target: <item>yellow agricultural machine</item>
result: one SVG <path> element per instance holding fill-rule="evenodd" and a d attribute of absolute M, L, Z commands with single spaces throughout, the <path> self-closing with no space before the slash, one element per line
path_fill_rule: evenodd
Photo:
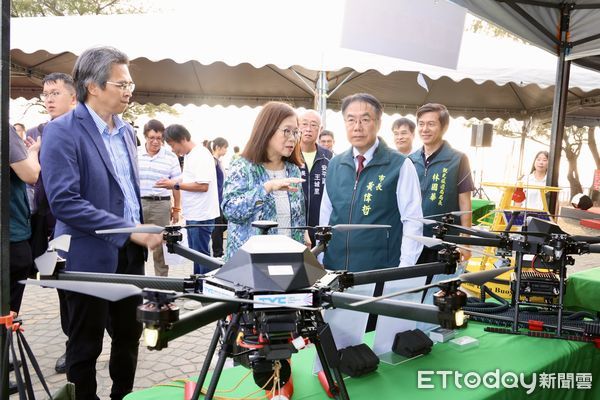
<path fill-rule="evenodd" d="M 511 184 L 497 183 L 482 183 L 484 187 L 497 188 L 503 192 L 497 209 L 489 212 L 478 219 L 480 226 L 488 226 L 490 231 L 505 231 L 513 214 L 513 211 L 527 211 L 527 215 L 544 219 L 553 220 L 548 210 L 546 193 L 561 191 L 558 187 L 530 185 L 521 182 Z M 486 256 L 471 257 L 466 267 L 466 272 L 475 272 L 494 268 L 494 264 L 500 259 L 495 255 L 496 247 L 485 247 Z M 508 272 L 485 284 L 492 292 L 501 297 L 508 300 L 512 299 L 512 292 L 510 286 L 511 272 Z M 531 209 L 515 205 L 523 201 L 525 197 L 525 191 L 540 190 L 544 209 Z M 514 219 L 510 230 L 516 232 L 520 231 L 524 220 L 524 216 L 522 212 Z M 481 287 L 466 283 L 461 287 L 474 295 L 480 295 Z M 531 264 L 532 260 L 528 260 L 529 267 L 523 268 L 523 272 L 532 271 Z M 532 296 L 531 301 L 543 301 Z M 512 257 L 510 265 L 514 265 Z"/>

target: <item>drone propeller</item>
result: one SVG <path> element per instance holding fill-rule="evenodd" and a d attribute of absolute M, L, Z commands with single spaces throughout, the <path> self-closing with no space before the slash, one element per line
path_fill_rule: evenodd
<path fill-rule="evenodd" d="M 55 251 L 48 251 L 37 257 L 34 261 L 36 267 L 40 274 L 45 276 L 52 275 L 54 271 L 58 258 L 58 253 Z"/>
<path fill-rule="evenodd" d="M 329 229 L 336 230 L 340 232 L 345 232 L 353 230 L 368 229 L 387 229 L 391 228 L 391 225 L 381 224 L 337 224 L 332 226 L 330 225 L 305 226 L 287 227 L 277 227 L 277 229 L 310 229 L 314 230 L 323 229 Z"/>
<path fill-rule="evenodd" d="M 405 234 L 404 236 L 411 239 L 421 243 L 428 247 L 433 247 L 441 245 L 449 245 L 477 254 L 485 256 L 490 256 L 486 253 L 469 247 L 456 244 L 442 240 L 437 238 Z"/>
<path fill-rule="evenodd" d="M 52 240 L 48 244 L 48 250 L 34 260 L 35 265 L 37 269 L 41 275 L 52 275 L 54 271 L 58 257 L 57 250 L 68 251 L 70 247 L 71 236 L 67 234 L 58 237 Z"/>
<path fill-rule="evenodd" d="M 497 268 L 476 272 L 460 274 L 458 277 L 406 290 L 387 294 L 381 296 L 363 300 L 350 304 L 353 306 L 358 306 L 406 294 L 420 292 L 430 288 L 439 286 L 442 284 L 456 281 L 460 283 L 471 283 L 477 285 L 482 285 L 500 275 L 514 269 L 514 267 L 503 267 L 501 268 Z"/>
<path fill-rule="evenodd" d="M 129 233 L 141 233 L 158 234 L 162 233 L 166 230 L 171 229 L 178 230 L 184 228 L 188 229 L 189 228 L 210 226 L 211 227 L 226 227 L 226 224 L 198 224 L 176 225 L 172 225 L 165 227 L 149 224 L 145 225 L 133 227 L 116 228 L 112 229 L 98 230 L 95 232 L 98 234 L 106 234 Z"/>
<path fill-rule="evenodd" d="M 391 228 L 391 225 L 379 224 L 339 224 L 331 226 L 331 228 L 340 232 L 345 232 L 354 230 L 365 229 L 387 229 Z"/>
<path fill-rule="evenodd" d="M 499 238 L 496 234 L 491 232 L 463 226 L 459 225 L 451 224 L 440 221 L 424 218 L 417 218 L 407 217 L 407 219 L 414 221 L 419 222 L 425 225 L 440 224 L 453 228 L 461 233 L 463 233 L 479 237 L 496 239 Z"/>
<path fill-rule="evenodd" d="M 107 234 L 130 233 L 140 233 L 159 234 L 163 232 L 165 228 L 160 226 L 148 224 L 149 225 L 145 225 L 134 227 L 115 228 L 111 229 L 97 230 L 95 234 Z"/>
<path fill-rule="evenodd" d="M 71 235 L 65 234 L 55 238 L 48 243 L 49 248 L 57 250 L 61 250 L 66 252 L 69 250 L 70 246 L 71 239 Z"/>
<path fill-rule="evenodd" d="M 440 214 L 430 215 L 423 217 L 426 219 L 428 219 L 436 217 L 442 217 L 448 215 L 456 216 L 460 216 L 468 214 L 470 214 L 474 211 L 470 210 L 465 210 L 463 211 L 454 211 L 446 213 Z"/>
<path fill-rule="evenodd" d="M 118 301 L 131 296 L 141 294 L 142 289 L 130 284 L 109 284 L 101 282 L 70 281 L 50 280 L 41 280 L 28 279 L 19 282 L 21 283 L 66 290 L 75 292 L 100 298 L 110 301 Z"/>
<path fill-rule="evenodd" d="M 443 222 L 435 220 L 432 219 L 422 218 L 406 217 L 407 221 L 408 220 L 419 222 L 423 224 L 424 225 L 429 225 L 441 223 Z"/>

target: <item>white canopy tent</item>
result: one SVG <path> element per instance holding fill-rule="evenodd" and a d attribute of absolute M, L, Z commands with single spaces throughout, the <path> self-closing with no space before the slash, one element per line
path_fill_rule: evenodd
<path fill-rule="evenodd" d="M 83 50 L 94 45 L 112 45 L 126 52 L 132 61 L 131 73 L 136 84 L 134 100 L 143 103 L 192 104 L 258 106 L 269 100 L 283 100 L 302 107 L 315 107 L 315 98 L 326 98 L 328 108 L 337 109 L 342 98 L 348 94 L 364 91 L 372 93 L 384 103 L 387 112 L 413 113 L 419 105 L 432 101 L 446 104 L 454 117 L 501 118 L 549 115 L 553 99 L 554 63 L 548 61 L 552 56 L 538 49 L 515 42 L 485 37 L 465 32 L 457 69 L 448 69 L 339 47 L 341 19 L 330 19 L 328 27 L 322 31 L 290 31 L 283 35 L 275 35 L 265 20 L 255 19 L 251 29 L 247 29 L 239 12 L 222 22 L 220 18 L 198 20 L 197 15 L 131 15 L 23 18 L 12 19 L 11 58 L 11 97 L 33 98 L 39 94 L 43 75 L 53 71 L 70 72 L 77 57 Z M 570 100 L 572 110 L 600 105 L 600 90 L 594 90 L 600 75 L 577 67 L 573 72 Z M 531 57 L 530 52 L 537 52 L 535 65 L 523 66 L 520 61 L 523 57 Z M 427 89 L 418 83 L 419 73 L 423 76 Z M 123 36 L 123 28 L 133 34 Z M 122 29 L 104 29 L 108 26 Z"/>

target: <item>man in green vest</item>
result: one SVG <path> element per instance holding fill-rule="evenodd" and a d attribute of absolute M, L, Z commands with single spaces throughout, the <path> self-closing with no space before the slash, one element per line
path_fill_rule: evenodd
<path fill-rule="evenodd" d="M 471 211 L 471 193 L 474 188 L 468 157 L 463 153 L 454 149 L 450 145 L 443 137 L 449 126 L 449 114 L 447 109 L 443 104 L 429 103 L 420 107 L 417 111 L 417 129 L 424 146 L 409 156 L 417 170 L 420 180 L 423 209 L 423 213 L 425 217 L 457 211 Z M 437 250 L 424 247 L 418 261 L 418 264 L 438 261 Z M 428 290 L 422 294 L 422 303 L 432 304 L 434 290 Z M 466 213 L 460 216 L 460 225 L 471 227 L 471 213 Z M 446 275 L 427 276 L 427 284 L 450 278 Z M 472 256 L 469 251 L 461 249 L 461 261 L 466 262 Z M 432 225 L 424 226 L 424 236 L 432 237 Z M 421 329 L 427 329 L 430 325 L 421 325 Z"/>
<path fill-rule="evenodd" d="M 429 103 L 420 107 L 417 111 L 417 129 L 424 146 L 409 156 L 416 168 L 420 180 L 423 211 L 425 217 L 457 211 L 471 211 L 471 193 L 474 188 L 468 157 L 463 153 L 452 148 L 448 142 L 443 139 L 444 135 L 448 128 L 450 119 L 448 111 L 444 105 L 435 103 Z M 419 263 L 423 263 L 437 261 L 437 251 L 425 247 L 419 259 Z M 468 212 L 460 216 L 460 226 L 471 227 L 471 216 Z M 424 236 L 432 237 L 432 227 L 427 225 L 424 229 Z M 470 252 L 461 250 L 462 262 L 470 259 Z"/>
<path fill-rule="evenodd" d="M 386 145 L 377 135 L 381 126 L 382 104 L 373 96 L 364 92 L 346 97 L 342 103 L 342 111 L 348 140 L 353 146 L 330 160 L 320 212 L 320 225 L 351 224 L 390 224 L 390 229 L 355 230 L 350 232 L 334 232 L 323 259 L 324 267 L 335 270 L 361 271 L 414 265 L 422 249 L 422 245 L 402 234 L 422 235 L 422 224 L 408 218 L 422 218 L 421 200 L 418 176 L 411 160 Z M 335 310 L 325 315 L 331 326 L 339 348 L 361 343 L 368 315 L 356 311 Z M 390 351 L 393 335 L 399 331 L 414 328 L 409 321 L 379 317 L 374 351 L 378 353 Z M 384 292 L 414 287 L 424 282 L 424 277 L 386 283 Z M 374 285 L 355 286 L 352 292 L 369 296 L 373 295 Z M 348 321 L 352 321 L 352 328 L 348 330 Z"/>

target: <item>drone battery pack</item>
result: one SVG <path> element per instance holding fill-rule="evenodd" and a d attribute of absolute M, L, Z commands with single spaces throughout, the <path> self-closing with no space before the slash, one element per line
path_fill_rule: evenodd
<path fill-rule="evenodd" d="M 422 331 L 417 329 L 401 332 L 396 334 L 392 348 L 393 352 L 402 356 L 410 358 L 420 355 L 428 354 L 430 352 L 434 342 Z"/>
<path fill-rule="evenodd" d="M 364 375 L 377 370 L 379 362 L 379 358 L 375 354 L 366 344 L 362 344 L 354 346 L 350 346 L 339 350 L 338 353 L 340 360 L 340 364 L 339 368 L 341 372 L 352 377 L 356 377 Z"/>
<path fill-rule="evenodd" d="M 456 331 L 455 330 L 447 329 L 441 327 L 437 327 L 439 328 L 434 329 L 429 332 L 429 336 L 432 341 L 435 342 L 439 342 L 444 343 L 454 338 L 456 333 Z"/>

